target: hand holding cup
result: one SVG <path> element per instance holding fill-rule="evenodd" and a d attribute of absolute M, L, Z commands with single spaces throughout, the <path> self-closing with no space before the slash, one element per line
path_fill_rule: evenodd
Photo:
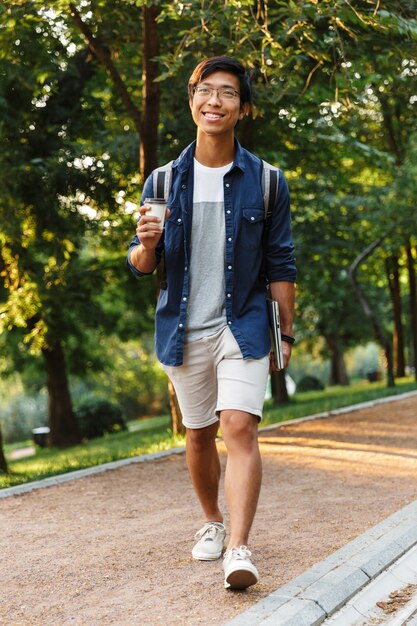
<path fill-rule="evenodd" d="M 157 245 L 161 237 L 166 214 L 167 213 L 166 200 L 158 198 L 146 198 L 144 205 L 140 207 L 140 217 L 137 223 L 137 235 L 143 247 L 149 249 L 154 249 Z"/>

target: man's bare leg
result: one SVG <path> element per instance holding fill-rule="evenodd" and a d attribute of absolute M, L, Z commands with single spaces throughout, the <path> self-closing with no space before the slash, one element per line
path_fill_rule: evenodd
<path fill-rule="evenodd" d="M 187 429 L 186 454 L 187 464 L 194 489 L 202 507 L 207 521 L 212 521 L 223 522 L 223 516 L 218 506 L 218 496 L 221 471 L 219 458 L 215 441 L 219 424 L 217 422 L 207 427 L 199 429 Z"/>
<path fill-rule="evenodd" d="M 244 545 L 248 545 L 248 537 L 256 511 L 261 486 L 262 472 L 262 466 L 258 443 L 258 427 L 257 418 L 253 415 L 239 410 L 223 410 L 220 415 L 220 421 L 222 436 L 226 446 L 228 455 L 225 477 L 225 493 L 228 505 L 230 517 L 230 539 L 227 549 Z"/>

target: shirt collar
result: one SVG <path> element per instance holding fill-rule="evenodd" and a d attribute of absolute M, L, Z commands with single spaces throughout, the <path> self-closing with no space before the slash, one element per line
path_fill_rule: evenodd
<path fill-rule="evenodd" d="M 180 173 L 184 172 L 190 169 L 191 165 L 193 164 L 193 160 L 195 152 L 196 145 L 196 141 L 194 141 L 186 148 L 183 151 L 177 159 L 173 162 L 172 167 L 177 168 Z M 245 163 L 244 150 L 241 146 L 237 139 L 235 139 L 235 157 L 233 163 L 232 170 L 236 167 L 243 171 L 245 170 Z"/>

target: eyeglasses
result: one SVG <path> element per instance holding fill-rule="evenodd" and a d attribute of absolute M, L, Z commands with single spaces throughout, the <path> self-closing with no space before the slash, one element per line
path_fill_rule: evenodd
<path fill-rule="evenodd" d="M 204 86 L 198 86 L 194 89 L 194 93 L 198 96 L 202 98 L 208 98 L 212 96 L 213 92 L 217 92 L 218 98 L 226 100 L 232 100 L 240 97 L 240 93 L 236 90 L 232 88 L 215 88 Z"/>

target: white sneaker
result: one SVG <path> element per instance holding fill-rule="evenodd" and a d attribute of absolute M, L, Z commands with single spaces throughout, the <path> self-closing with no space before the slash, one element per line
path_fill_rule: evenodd
<path fill-rule="evenodd" d="M 227 551 L 224 555 L 223 567 L 225 575 L 225 580 L 224 585 L 226 589 L 244 589 L 258 582 L 259 578 L 259 574 L 257 569 L 250 559 L 251 553 L 246 546 L 242 546 L 238 547 L 234 547 Z"/>
<path fill-rule="evenodd" d="M 196 544 L 194 546 L 192 550 L 192 555 L 195 560 L 215 560 L 221 557 L 223 550 L 226 533 L 224 524 L 219 522 L 207 522 L 195 535 Z"/>

